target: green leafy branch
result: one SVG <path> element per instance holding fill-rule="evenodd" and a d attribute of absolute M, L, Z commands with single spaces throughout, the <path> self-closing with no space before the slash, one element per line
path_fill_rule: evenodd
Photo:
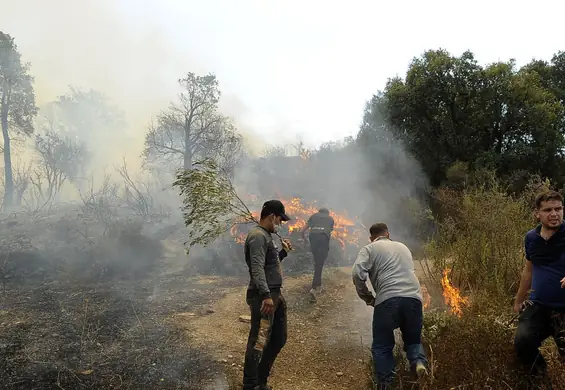
<path fill-rule="evenodd" d="M 188 228 L 187 253 L 193 245 L 207 246 L 235 225 L 241 223 L 258 222 L 249 209 L 238 195 L 228 175 L 210 157 L 200 161 L 194 162 L 191 169 L 178 171 L 173 186 L 179 188 L 183 203 L 182 208 L 185 226 Z"/>

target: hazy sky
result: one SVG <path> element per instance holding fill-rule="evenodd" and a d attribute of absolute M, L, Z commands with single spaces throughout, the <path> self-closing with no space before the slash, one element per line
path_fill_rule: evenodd
<path fill-rule="evenodd" d="M 217 73 L 224 96 L 223 108 L 236 117 L 243 130 L 259 133 L 267 143 L 283 143 L 300 136 L 310 147 L 357 132 L 366 100 L 386 83 L 388 77 L 404 73 L 411 59 L 427 49 L 442 47 L 457 55 L 470 48 L 482 63 L 515 58 L 522 65 L 533 57 L 547 59 L 556 51 L 564 49 L 562 19 L 565 14 L 565 1 L 538 1 L 529 5 L 509 0 L 481 0 L 470 2 L 445 1 L 359 0 L 340 1 L 296 0 L 154 0 L 0 0 L 0 28 L 14 36 L 26 60 L 31 61 L 37 85 L 38 101 L 48 100 L 63 92 L 69 84 L 103 90 L 126 110 L 131 133 L 140 143 L 149 118 L 175 96 L 176 80 L 188 71 Z"/>

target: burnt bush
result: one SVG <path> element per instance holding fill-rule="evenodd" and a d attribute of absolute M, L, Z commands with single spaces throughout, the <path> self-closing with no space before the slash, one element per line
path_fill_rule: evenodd
<path fill-rule="evenodd" d="M 59 302 L 58 309 L 52 308 L 48 311 L 38 311 L 26 306 L 23 311 L 13 307 L 11 313 L 16 314 L 19 320 L 0 314 L 0 346 L 2 353 L 0 360 L 0 369 L 3 379 L 2 388 L 9 389 L 139 389 L 146 388 L 179 389 L 201 389 L 200 382 L 217 369 L 205 353 L 190 347 L 185 333 L 174 324 L 156 315 L 151 307 L 144 305 L 140 299 L 133 299 L 109 289 L 105 292 L 73 290 L 53 292 Z"/>
<path fill-rule="evenodd" d="M 161 242 L 142 233 L 143 226 L 141 222 L 137 221 L 125 221 L 113 225 L 91 248 L 90 258 L 93 259 L 93 273 L 99 273 L 101 280 L 130 279 L 135 279 L 149 276 L 155 272 L 163 252 Z"/>

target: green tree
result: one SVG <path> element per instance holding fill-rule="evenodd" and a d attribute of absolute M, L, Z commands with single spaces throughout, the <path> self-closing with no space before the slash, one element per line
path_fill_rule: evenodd
<path fill-rule="evenodd" d="M 473 168 L 488 167 L 505 176 L 524 169 L 554 178 L 563 162 L 562 150 L 565 145 L 563 130 L 564 109 L 553 90 L 549 89 L 541 76 L 527 67 L 517 70 L 514 61 L 494 63 L 484 67 L 479 65 L 471 52 L 465 52 L 459 57 L 452 56 L 445 50 L 426 51 L 421 57 L 413 60 L 404 79 L 396 78 L 389 80 L 384 91 L 373 98 L 366 111 L 366 128 L 390 125 L 391 138 L 402 140 L 410 152 L 420 162 L 432 185 L 437 186 L 445 180 L 447 169 L 456 162 L 468 163 Z M 374 117 L 377 110 L 383 118 Z"/>
<path fill-rule="evenodd" d="M 197 245 L 205 246 L 211 243 L 237 223 L 257 222 L 248 208 L 238 195 L 227 173 L 210 157 L 204 160 L 192 162 L 192 169 L 180 169 L 172 186 L 178 188 L 183 202 L 182 208 L 185 225 L 188 229 L 189 240 L 184 244 L 188 244 L 187 253 L 192 246 Z"/>
<path fill-rule="evenodd" d="M 146 162 L 152 162 L 158 160 L 174 164 L 177 168 L 180 164 L 184 169 L 191 169 L 193 160 L 198 159 L 212 158 L 228 173 L 242 157 L 243 146 L 241 137 L 231 120 L 218 112 L 218 104 L 220 96 L 219 84 L 215 75 L 198 76 L 193 73 L 188 73 L 186 77 L 178 81 L 183 90 L 180 95 L 177 103 L 171 105 L 169 109 L 162 112 L 157 116 L 156 124 L 151 126 L 146 134 L 144 156 Z"/>
<path fill-rule="evenodd" d="M 33 120 L 37 112 L 33 87 L 33 78 L 29 74 L 30 64 L 21 62 L 21 55 L 18 50 L 13 37 L 0 31 L 0 95 L 1 99 L 0 114 L 3 137 L 3 145 L 5 180 L 4 208 L 9 209 L 13 204 L 14 183 L 12 165 L 11 136 L 17 134 L 30 135 L 34 132 Z"/>

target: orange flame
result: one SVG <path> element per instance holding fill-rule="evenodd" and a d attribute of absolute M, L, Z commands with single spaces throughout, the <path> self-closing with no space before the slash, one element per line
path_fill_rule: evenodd
<path fill-rule="evenodd" d="M 443 289 L 444 302 L 451 308 L 451 312 L 461 318 L 462 312 L 461 306 L 468 306 L 469 302 L 468 298 L 461 296 L 458 289 L 452 285 L 448 277 L 450 270 L 451 269 L 447 268 L 443 271 L 443 276 L 441 280 L 441 284 Z"/>
<path fill-rule="evenodd" d="M 431 297 L 425 285 L 422 285 L 421 287 L 423 299 L 423 307 L 424 309 L 428 309 L 430 307 L 431 301 Z"/>
<path fill-rule="evenodd" d="M 286 224 L 289 234 L 300 231 L 305 227 L 310 216 L 318 211 L 318 207 L 313 203 L 302 203 L 301 198 L 293 197 L 289 201 L 282 199 L 281 200 L 285 206 L 286 213 L 293 219 Z M 337 240 L 342 248 L 345 248 L 345 243 L 349 244 L 358 245 L 360 235 L 357 227 L 362 226 L 360 222 L 356 222 L 341 214 L 330 211 L 330 215 L 334 218 L 334 229 L 332 233 L 332 237 Z M 239 231 L 239 225 L 236 225 L 231 228 L 230 232 L 236 243 L 243 244 L 245 240 L 245 235 Z M 259 219 L 259 213 L 254 212 L 253 217 Z"/>

